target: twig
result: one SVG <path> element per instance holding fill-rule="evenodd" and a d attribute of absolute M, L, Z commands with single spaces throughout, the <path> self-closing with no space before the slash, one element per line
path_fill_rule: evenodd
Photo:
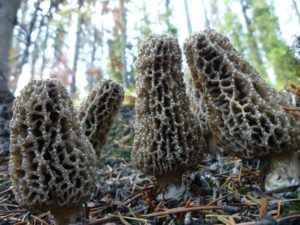
<path fill-rule="evenodd" d="M 157 217 L 170 215 L 171 214 L 175 214 L 187 212 L 202 211 L 207 210 L 220 209 L 224 209 L 224 207 L 222 206 L 200 206 L 196 207 L 192 207 L 188 208 L 184 207 L 180 207 L 171 209 L 168 209 L 162 212 L 150 213 L 151 214 L 140 215 L 138 216 L 145 218 Z"/>
<path fill-rule="evenodd" d="M 283 217 L 277 220 L 278 223 L 285 220 L 289 220 L 295 218 L 299 218 L 300 216 L 300 214 L 294 214 L 296 215 L 292 215 L 284 217 Z"/>
<path fill-rule="evenodd" d="M 241 163 L 240 165 L 238 179 L 239 184 L 241 181 L 242 174 L 242 170 L 243 164 Z"/>
<path fill-rule="evenodd" d="M 98 219 L 90 222 L 85 225 L 96 225 L 105 223 L 111 220 L 113 218 L 109 217 L 103 217 L 105 218 Z"/>
<path fill-rule="evenodd" d="M 124 225 L 130 225 L 122 216 L 120 212 L 118 212 L 118 215 L 121 221 Z"/>
<path fill-rule="evenodd" d="M 259 219 L 262 219 L 266 212 L 268 204 L 268 201 L 266 197 L 263 197 L 261 201 L 261 207 L 259 209 Z"/>
<path fill-rule="evenodd" d="M 281 209 L 281 202 L 282 201 L 278 202 L 277 214 L 277 218 L 279 218 Z"/>
<path fill-rule="evenodd" d="M 34 219 L 39 221 L 40 223 L 41 221 L 41 224 L 49 225 L 46 221 L 36 216 L 32 215 L 31 214 L 32 219 L 33 217 Z"/>
<path fill-rule="evenodd" d="M 228 196 L 236 193 L 238 191 L 235 191 L 231 192 L 223 196 L 213 200 L 206 205 L 211 205 L 216 202 L 227 197 Z"/>
<path fill-rule="evenodd" d="M 122 216 L 123 219 L 134 220 L 132 221 L 137 221 L 145 223 L 149 222 L 148 221 L 147 219 L 134 217 Z M 119 214 L 121 215 L 119 211 L 118 216 L 113 214 L 108 214 L 109 217 L 121 218 L 119 216 Z M 126 222 L 130 225 L 127 221 Z"/>
<path fill-rule="evenodd" d="M 254 221 L 252 221 L 250 222 L 239 223 L 235 225 L 254 225 L 257 223 Z"/>
<path fill-rule="evenodd" d="M 10 191 L 11 193 L 12 187 L 9 188 L 1 192 L 0 193 L 0 197 L 9 193 Z"/>
<path fill-rule="evenodd" d="M 126 205 L 130 203 L 137 198 L 142 196 L 143 194 L 144 193 L 139 193 L 135 195 L 131 198 L 130 198 L 123 202 L 124 205 Z"/>

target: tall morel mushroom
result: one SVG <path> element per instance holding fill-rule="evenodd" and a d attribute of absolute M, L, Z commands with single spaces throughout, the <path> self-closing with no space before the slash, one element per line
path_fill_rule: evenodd
<path fill-rule="evenodd" d="M 88 138 L 92 144 L 99 159 L 101 151 L 106 142 L 108 134 L 113 124 L 115 118 L 119 110 L 121 105 L 124 98 L 124 92 L 123 87 L 111 80 L 101 80 L 91 92 L 85 101 L 81 105 L 79 112 L 79 117 L 85 134 Z"/>
<path fill-rule="evenodd" d="M 29 83 L 15 100 L 13 106 L 13 117 L 10 124 L 11 132 L 11 138 L 9 170 L 11 177 L 14 194 L 18 203 L 32 211 L 39 212 L 50 211 L 58 225 L 67 224 L 83 214 L 83 203 L 88 200 L 95 185 L 95 163 L 96 156 L 92 146 L 85 136 L 80 126 L 79 120 L 71 101 L 65 89 L 58 80 L 49 80 L 41 81 L 34 80 Z"/>
<path fill-rule="evenodd" d="M 296 154 L 300 144 L 299 123 L 296 119 L 284 110 L 282 106 L 286 106 L 290 103 L 284 96 L 278 93 L 268 84 L 262 79 L 258 73 L 233 47 L 228 39 L 220 34 L 213 30 L 204 30 L 203 32 L 197 33 L 190 36 L 185 43 L 185 52 L 192 76 L 197 89 L 201 92 L 207 108 L 209 124 L 215 138 L 220 146 L 221 146 L 229 153 L 246 159 L 259 158 L 269 161 L 270 165 L 266 176 L 265 187 L 266 191 L 272 191 L 290 186 L 299 185 L 300 173 L 300 166 Z"/>
<path fill-rule="evenodd" d="M 191 112 L 189 108 L 189 101 L 185 91 L 185 86 L 183 80 L 183 74 L 181 70 L 181 51 L 176 39 L 163 35 L 152 34 L 144 42 L 141 47 L 136 64 L 137 78 L 136 84 L 137 97 L 135 106 L 136 114 L 136 129 L 132 153 L 132 158 L 138 168 L 146 174 L 155 176 L 157 180 L 159 187 L 163 188 L 169 185 L 172 186 L 181 187 L 182 181 L 182 174 L 187 170 L 196 166 L 200 161 L 201 157 L 201 153 L 204 147 L 204 141 L 202 137 L 200 127 L 195 117 Z"/>

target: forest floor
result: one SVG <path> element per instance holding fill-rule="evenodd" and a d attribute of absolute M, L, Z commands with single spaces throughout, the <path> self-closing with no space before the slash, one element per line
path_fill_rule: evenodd
<path fill-rule="evenodd" d="M 86 205 L 86 218 L 76 224 L 96 225 L 101 224 L 179 224 L 190 225 L 194 224 L 209 225 L 217 224 L 238 225 L 300 225 L 300 190 L 288 190 L 283 193 L 267 194 L 262 190 L 261 169 L 258 161 L 248 162 L 232 157 L 209 157 L 194 171 L 184 175 L 184 182 L 187 188 L 188 197 L 184 200 L 157 200 L 155 196 L 155 178 L 148 177 L 136 170 L 130 160 L 130 152 L 133 139 L 134 129 L 133 109 L 129 107 L 123 107 L 118 120 L 111 132 L 109 142 L 103 151 L 99 165 L 97 185 L 91 199 Z M 19 206 L 13 195 L 8 173 L 8 158 L 0 159 L 0 225 L 54 224 L 50 213 L 38 214 L 32 214 Z"/>

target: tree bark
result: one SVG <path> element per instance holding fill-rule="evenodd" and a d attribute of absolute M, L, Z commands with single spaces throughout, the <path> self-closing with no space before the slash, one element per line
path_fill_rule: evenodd
<path fill-rule="evenodd" d="M 17 10 L 19 9 L 21 0 L 0 0 L 0 32 L 1 36 L 0 41 L 0 92 L 7 92 L 9 91 L 8 86 L 9 75 L 8 74 L 8 61 L 9 51 L 11 47 L 11 43 L 12 39 L 13 29 L 16 22 L 16 18 Z"/>
<path fill-rule="evenodd" d="M 189 35 L 190 34 L 192 33 L 192 28 L 190 16 L 188 4 L 187 0 L 184 0 L 185 11 L 186 17 L 187 27 Z"/>
<path fill-rule="evenodd" d="M 250 52 L 250 56 L 255 68 L 261 73 L 265 76 L 267 75 L 264 67 L 263 60 L 262 60 L 258 45 L 254 38 L 255 38 L 255 33 L 254 35 L 255 29 L 252 27 L 251 22 L 251 21 L 247 14 L 247 10 L 248 6 L 246 1 L 245 3 L 244 0 L 240 0 L 240 4 L 242 8 L 242 12 L 245 22 L 247 30 L 247 39 Z"/>
<path fill-rule="evenodd" d="M 120 11 L 121 17 L 121 52 L 122 68 L 122 72 L 121 70 L 123 84 L 124 88 L 127 88 L 128 84 L 127 73 L 127 67 L 126 69 L 127 64 L 126 59 L 126 52 L 127 38 L 127 34 L 126 32 L 127 28 L 127 24 L 126 11 L 125 4 L 124 0 L 119 0 Z"/>
<path fill-rule="evenodd" d="M 299 25 L 300 23 L 300 13 L 298 9 L 298 6 L 295 0 L 292 0 L 292 6 L 294 9 L 298 19 Z"/>
<path fill-rule="evenodd" d="M 74 99 L 76 96 L 76 79 L 77 65 L 79 57 L 79 53 L 81 41 L 81 36 L 83 19 L 81 14 L 79 13 L 81 8 L 83 4 L 83 0 L 78 0 L 78 14 L 77 27 L 76 36 L 75 49 L 73 63 L 73 73 L 71 83 L 71 95 Z"/>
<path fill-rule="evenodd" d="M 33 31 L 34 31 L 38 16 L 38 13 L 40 9 L 41 0 L 40 0 L 36 2 L 35 7 L 34 13 L 29 25 L 28 32 L 27 32 L 25 41 L 26 45 L 20 62 L 18 66 L 17 67 L 16 73 L 14 79 L 13 92 L 15 92 L 17 88 L 17 84 L 20 76 L 22 74 L 23 68 L 26 63 L 28 63 L 29 54 L 30 52 L 30 48 L 33 43 L 32 42 L 32 37 Z"/>
<path fill-rule="evenodd" d="M 0 156 L 9 152 L 9 121 L 11 117 L 11 110 L 12 104 L 14 97 L 10 91 L 8 86 L 9 76 L 8 61 L 9 51 L 11 47 L 12 36 L 13 34 L 13 29 L 16 22 L 16 17 L 17 11 L 20 6 L 20 0 L 0 0 L 0 32 L 1 36 L 0 41 Z"/>
<path fill-rule="evenodd" d="M 206 6 L 204 2 L 204 0 L 201 0 L 204 12 L 205 20 L 205 26 L 208 28 L 210 28 L 210 22 L 208 18 L 208 15 Z"/>

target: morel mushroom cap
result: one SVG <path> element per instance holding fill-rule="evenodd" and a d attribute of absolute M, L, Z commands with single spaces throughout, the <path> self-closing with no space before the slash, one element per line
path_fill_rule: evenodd
<path fill-rule="evenodd" d="M 183 74 L 181 70 L 181 51 L 176 39 L 163 35 L 152 34 L 143 43 L 139 53 L 136 65 L 137 77 L 136 85 L 137 97 L 135 106 L 136 114 L 136 129 L 132 153 L 132 157 L 138 168 L 145 173 L 151 175 L 155 175 L 159 184 L 163 187 L 167 184 L 172 183 L 181 182 L 181 176 L 188 168 L 193 168 L 200 162 L 201 156 L 201 152 L 204 147 L 204 142 L 198 122 L 194 115 L 190 111 L 188 98 L 185 91 L 185 86 L 183 80 Z"/>
<path fill-rule="evenodd" d="M 207 30 L 192 35 L 185 41 L 185 52 L 187 59 L 196 88 L 202 93 L 208 113 L 210 127 L 219 145 L 225 148 L 227 152 L 246 159 L 268 157 L 278 153 L 283 153 L 291 158 L 299 147 L 300 141 L 299 129 L 297 120 L 283 109 L 282 105 L 288 105 L 289 101 L 282 95 L 278 93 L 268 84 L 262 79 L 258 73 L 233 47 L 228 38 L 225 37 L 213 30 Z M 289 163 L 294 164 L 294 160 L 285 160 L 286 163 L 279 162 L 278 157 L 274 157 L 274 163 L 278 166 L 269 166 L 275 170 L 269 172 L 266 179 L 278 180 L 275 182 L 266 182 L 266 189 L 270 191 L 278 188 L 278 182 L 283 186 L 289 186 L 299 184 L 300 170 L 295 174 L 295 169 L 289 168 Z M 276 169 L 280 164 L 280 167 L 287 166 L 284 170 L 285 174 Z"/>
<path fill-rule="evenodd" d="M 106 142 L 108 134 L 113 124 L 115 118 L 121 106 L 122 102 L 124 98 L 124 91 L 122 86 L 111 80 L 101 80 L 91 92 L 85 101 L 81 105 L 79 112 L 79 117 L 85 134 L 88 138 L 92 144 L 99 158 L 102 149 Z"/>
<path fill-rule="evenodd" d="M 209 119 L 206 105 L 202 95 L 202 91 L 201 93 L 196 86 L 196 85 L 191 76 L 189 76 L 188 84 L 189 86 L 188 91 L 188 95 L 190 102 L 190 107 L 192 112 L 196 117 L 199 121 L 202 133 L 206 142 L 206 148 L 207 152 L 211 155 L 216 155 L 218 151 L 218 147 L 215 139 L 212 134 L 211 130 L 209 126 Z"/>
<path fill-rule="evenodd" d="M 50 210 L 58 224 L 66 224 L 77 217 L 82 213 L 82 204 L 89 199 L 95 183 L 95 163 L 96 156 L 92 146 L 85 136 L 80 126 L 79 120 L 71 101 L 65 89 L 58 80 L 34 80 L 29 83 L 15 100 L 13 106 L 13 117 L 10 124 L 11 132 L 10 160 L 9 167 L 14 193 L 19 204 L 33 211 L 46 211 Z"/>

